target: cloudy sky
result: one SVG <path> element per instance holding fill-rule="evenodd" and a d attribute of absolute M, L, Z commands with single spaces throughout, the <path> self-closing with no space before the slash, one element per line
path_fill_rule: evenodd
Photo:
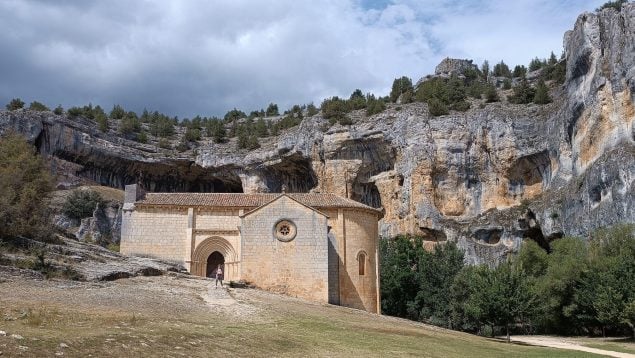
<path fill-rule="evenodd" d="M 480 65 L 487 58 L 491 64 L 502 60 L 511 65 L 526 64 L 535 56 L 546 57 L 553 50 L 558 56 L 562 50 L 562 33 L 572 27 L 579 13 L 593 10 L 605 1 L 579 0 L 467 0 L 327 0 L 323 1 L 283 0 L 278 1 L 236 0 L 137 0 L 0 0 L 0 104 L 18 96 L 26 102 L 37 100 L 53 107 L 60 103 L 65 107 L 94 103 L 109 109 L 116 102 L 135 112 L 147 108 L 183 118 L 197 114 L 221 116 L 234 106 L 247 112 L 264 107 L 272 100 L 284 109 L 294 104 L 316 102 L 333 95 L 348 96 L 356 88 L 386 96 L 395 77 L 406 75 L 415 80 L 434 71 L 435 65 L 444 57 L 470 58 Z"/>

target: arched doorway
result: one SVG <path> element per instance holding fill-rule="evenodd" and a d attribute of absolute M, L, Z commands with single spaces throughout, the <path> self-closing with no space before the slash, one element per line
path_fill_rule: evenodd
<path fill-rule="evenodd" d="M 214 272 L 220 264 L 223 271 L 225 270 L 224 265 L 225 260 L 223 255 L 219 252 L 215 251 L 211 253 L 207 259 L 207 263 L 206 276 L 209 277 L 213 277 Z"/>
<path fill-rule="evenodd" d="M 220 262 L 216 261 L 216 268 L 219 263 L 223 264 L 224 280 L 235 280 L 240 279 L 240 263 L 236 252 L 231 244 L 224 238 L 216 236 L 212 236 L 199 243 L 192 254 L 190 272 L 195 275 L 204 277 L 208 275 L 208 264 L 214 255 L 217 259 L 219 254 L 221 258 Z"/>

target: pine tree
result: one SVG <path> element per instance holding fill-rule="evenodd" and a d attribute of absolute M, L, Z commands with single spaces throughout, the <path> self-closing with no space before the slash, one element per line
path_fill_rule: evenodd
<path fill-rule="evenodd" d="M 546 104 L 551 102 L 551 99 L 549 95 L 549 91 L 548 88 L 545 83 L 544 80 L 541 79 L 538 83 L 535 90 L 535 94 L 533 98 L 533 102 L 536 104 Z"/>

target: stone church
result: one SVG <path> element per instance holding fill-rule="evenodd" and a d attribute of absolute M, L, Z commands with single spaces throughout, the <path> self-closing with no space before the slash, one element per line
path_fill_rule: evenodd
<path fill-rule="evenodd" d="M 226 281 L 243 280 L 260 288 L 320 302 L 335 304 L 380 313 L 378 246 L 378 222 L 382 215 L 382 211 L 333 194 L 305 193 L 271 193 L 249 194 L 225 193 L 146 193 L 137 185 L 128 185 L 125 189 L 125 197 L 120 249 L 123 254 L 148 256 L 181 263 L 194 275 L 209 276 L 218 265 L 222 265 Z"/>

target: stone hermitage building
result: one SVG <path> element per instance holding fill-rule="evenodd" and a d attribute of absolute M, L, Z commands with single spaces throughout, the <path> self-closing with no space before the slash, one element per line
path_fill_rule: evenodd
<path fill-rule="evenodd" d="M 333 194 L 305 193 L 271 193 L 249 194 L 227 193 L 145 193 L 139 185 L 126 185 L 120 249 L 123 254 L 148 256 L 181 263 L 194 275 L 209 277 L 217 266 L 222 264 L 225 280 L 243 280 L 260 288 L 320 302 L 341 305 L 376 313 L 380 312 L 378 245 L 378 222 L 383 213 L 379 210 Z"/>

